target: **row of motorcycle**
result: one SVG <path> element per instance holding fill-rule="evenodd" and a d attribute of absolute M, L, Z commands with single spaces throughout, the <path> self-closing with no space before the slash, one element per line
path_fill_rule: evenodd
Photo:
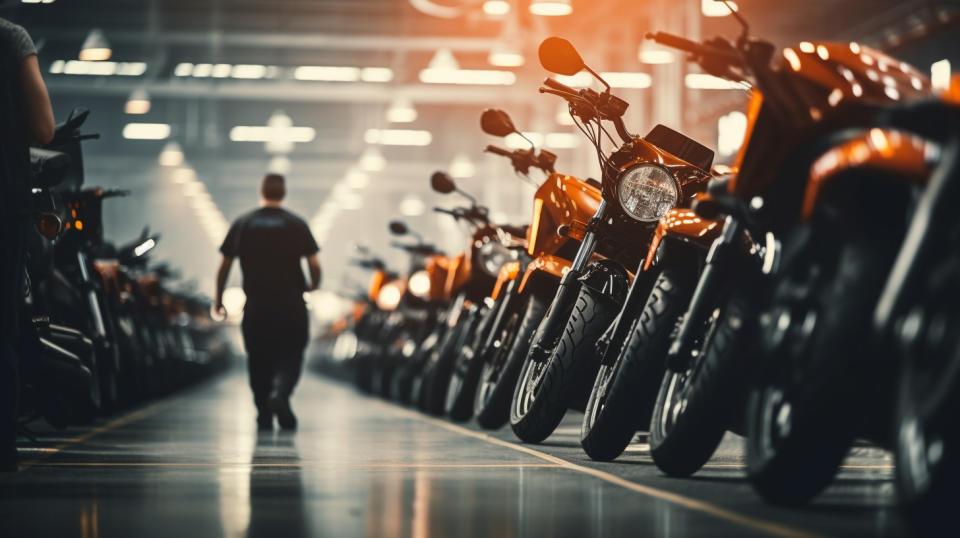
<path fill-rule="evenodd" d="M 21 309 L 21 344 L 19 419 L 22 434 L 30 435 L 29 423 L 41 417 L 56 428 L 85 423 L 192 383 L 224 366 L 231 355 L 227 336 L 211 318 L 209 301 L 193 292 L 176 290 L 170 285 L 178 275 L 166 264 L 151 263 L 149 255 L 160 239 L 146 228 L 138 239 L 126 245 L 115 245 L 104 239 L 103 205 L 108 199 L 126 196 L 129 192 L 85 186 L 81 142 L 99 137 L 80 130 L 90 111 L 76 108 L 65 122 L 57 126 L 55 137 L 48 146 L 30 149 L 32 180 L 31 205 L 33 224 L 26 235 L 23 301 L 13 307 Z"/>
<path fill-rule="evenodd" d="M 602 179 L 583 179 L 555 170 L 557 157 L 546 150 L 486 148 L 505 157 L 524 180 L 534 168 L 546 176 L 534 195 L 532 221 L 522 228 L 491 222 L 489 211 L 468 197 L 468 206 L 439 210 L 472 227 L 468 247 L 448 256 L 419 239 L 396 245 L 412 254 L 409 271 L 395 272 L 364 250 L 355 263 L 374 272 L 367 295 L 327 335 L 327 358 L 351 365 L 359 387 L 457 421 L 475 420 L 484 429 L 509 425 L 522 442 L 539 443 L 551 435 L 569 409 L 583 410 L 581 445 L 590 458 L 604 462 L 618 457 L 639 432 L 648 432 L 651 459 L 667 476 L 690 477 L 709 460 L 728 430 L 744 438 L 747 480 L 765 501 L 791 507 L 809 502 L 830 484 L 853 444 L 864 440 L 893 451 L 899 501 L 916 529 L 935 534 L 958 525 L 958 427 L 952 412 L 960 408 L 960 220 L 955 217 L 960 198 L 960 79 L 944 92 L 934 92 L 928 78 L 908 64 L 859 43 L 804 43 L 776 54 L 773 44 L 744 32 L 732 42 L 719 37 L 699 43 L 658 31 L 645 37 L 683 52 L 705 72 L 742 84 L 750 93 L 747 134 L 732 166 L 720 173 L 711 150 L 662 124 L 638 137 L 622 121 L 628 105 L 587 65 L 569 41 L 551 36 L 539 46 L 540 62 L 548 72 L 569 76 L 587 70 L 604 89 L 574 89 L 548 77 L 538 91 L 566 100 L 575 123 L 596 149 Z M 505 111 L 489 108 L 480 119 L 484 132 L 500 137 L 519 132 Z M 430 183 L 440 193 L 462 192 L 445 173 L 435 173 Z M 392 222 L 392 233 L 415 236 L 402 222 Z"/>

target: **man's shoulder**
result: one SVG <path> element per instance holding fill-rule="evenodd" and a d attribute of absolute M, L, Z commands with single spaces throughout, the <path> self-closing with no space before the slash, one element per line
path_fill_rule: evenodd
<path fill-rule="evenodd" d="M 307 224 L 305 220 L 297 214 L 285 208 L 279 208 L 286 219 L 287 218 L 290 222 L 307 227 Z"/>

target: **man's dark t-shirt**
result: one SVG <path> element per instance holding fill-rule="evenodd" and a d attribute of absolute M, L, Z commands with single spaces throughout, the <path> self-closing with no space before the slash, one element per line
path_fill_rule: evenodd
<path fill-rule="evenodd" d="M 242 216 L 233 223 L 220 249 L 222 255 L 239 258 L 243 276 L 243 288 L 247 298 L 247 308 L 279 309 L 303 304 L 302 294 L 307 288 L 300 262 L 300 258 L 316 253 L 319 249 L 307 225 L 302 219 L 285 209 L 273 207 L 263 207 Z"/>

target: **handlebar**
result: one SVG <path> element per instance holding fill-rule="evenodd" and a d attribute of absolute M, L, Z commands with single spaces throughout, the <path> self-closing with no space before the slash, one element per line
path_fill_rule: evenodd
<path fill-rule="evenodd" d="M 554 90 L 575 95 L 579 95 L 579 91 L 575 89 L 559 82 L 554 79 L 547 77 L 543 82 L 544 85 Z"/>
<path fill-rule="evenodd" d="M 715 60 L 719 60 L 734 65 L 738 65 L 742 64 L 742 59 L 736 50 L 700 43 L 672 34 L 658 31 L 645 33 L 645 38 L 675 49 L 681 50 L 702 58 L 709 58 Z"/>
<path fill-rule="evenodd" d="M 493 145 L 488 145 L 485 150 L 487 152 L 502 156 L 509 158 L 513 156 L 513 153 L 507 150 L 497 147 Z"/>

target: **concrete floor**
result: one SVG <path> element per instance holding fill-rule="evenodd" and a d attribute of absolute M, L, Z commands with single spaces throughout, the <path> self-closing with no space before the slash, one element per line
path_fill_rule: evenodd
<path fill-rule="evenodd" d="M 641 443 L 630 447 L 618 463 L 591 463 L 579 449 L 579 416 L 571 414 L 544 446 L 515 445 L 509 429 L 491 435 L 431 418 L 358 394 L 352 388 L 306 373 L 293 402 L 301 423 L 297 433 L 257 433 L 255 414 L 242 370 L 235 372 L 92 428 L 44 434 L 39 445 L 23 443 L 21 453 L 29 468 L 13 475 L 0 475 L 0 537 L 42 536 L 117 537 L 269 536 L 498 537 L 839 535 L 848 536 L 902 535 L 904 531 L 894 510 L 889 456 L 875 449 L 859 449 L 849 460 L 837 485 L 804 510 L 779 510 L 763 505 L 743 481 L 740 442 L 730 437 L 707 468 L 691 480 L 668 479 L 658 473 Z"/>

